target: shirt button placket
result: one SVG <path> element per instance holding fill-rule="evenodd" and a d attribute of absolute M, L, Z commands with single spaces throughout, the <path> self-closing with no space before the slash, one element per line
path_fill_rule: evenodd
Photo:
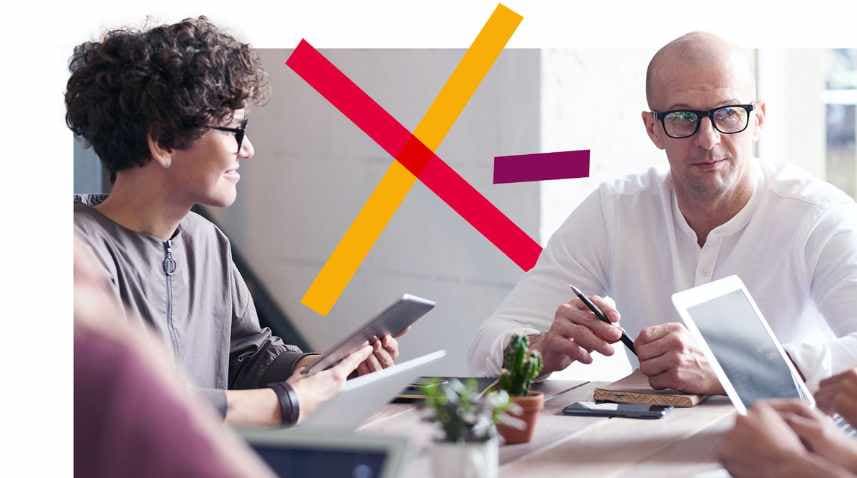
<path fill-rule="evenodd" d="M 713 276 L 714 260 L 717 254 L 719 247 L 719 241 L 714 237 L 709 237 L 709 239 L 703 247 L 700 253 L 700 257 L 697 268 L 696 279 L 696 285 L 699 285 L 710 282 Z"/>

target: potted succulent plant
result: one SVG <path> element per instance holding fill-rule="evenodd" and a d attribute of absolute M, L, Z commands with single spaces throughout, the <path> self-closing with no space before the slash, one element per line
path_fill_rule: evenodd
<path fill-rule="evenodd" d="M 531 383 L 541 372 L 543 365 L 542 358 L 538 351 L 530 351 L 528 337 L 521 335 L 516 335 L 507 346 L 504 352 L 504 362 L 498 384 L 499 389 L 508 393 L 513 403 L 518 405 L 517 410 L 510 410 L 510 414 L 524 422 L 526 426 L 522 429 L 502 423 L 498 424 L 498 431 L 507 444 L 528 443 L 532 438 L 538 416 L 544 406 L 544 395 L 540 392 L 530 392 Z"/>
<path fill-rule="evenodd" d="M 427 412 L 423 420 L 438 423 L 443 433 L 435 439 L 431 457 L 432 467 L 435 476 L 446 478 L 452 476 L 468 478 L 495 478 L 498 474 L 498 442 L 495 424 L 504 421 L 506 410 L 511 406 L 508 394 L 504 391 L 495 391 L 480 395 L 475 379 L 463 383 L 455 378 L 446 382 L 432 381 L 421 387 L 425 398 L 424 406 Z M 518 421 L 512 420 L 513 425 Z"/>

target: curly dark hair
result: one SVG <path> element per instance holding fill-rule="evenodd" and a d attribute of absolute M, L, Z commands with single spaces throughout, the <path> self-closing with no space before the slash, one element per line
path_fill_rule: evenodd
<path fill-rule="evenodd" d="M 119 29 L 107 32 L 100 41 L 84 43 L 75 47 L 69 66 L 71 74 L 65 95 L 66 123 L 76 135 L 81 136 L 91 145 L 111 174 L 136 166 L 144 166 L 150 159 L 147 138 L 149 134 L 164 148 L 185 149 L 206 132 L 206 125 L 230 120 L 233 112 L 246 106 L 249 100 L 258 105 L 267 99 L 269 92 L 268 78 L 257 55 L 246 45 L 220 30 L 205 17 L 201 16 L 174 24 L 158 26 L 147 30 Z"/>

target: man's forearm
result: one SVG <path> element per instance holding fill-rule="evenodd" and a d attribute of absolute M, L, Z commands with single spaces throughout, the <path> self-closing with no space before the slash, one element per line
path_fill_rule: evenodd
<path fill-rule="evenodd" d="M 833 478 L 855 478 L 855 474 L 817 455 L 809 454 L 795 463 L 782 464 L 779 468 L 779 471 L 775 474 L 778 478 L 789 477 L 823 476 Z"/>
<path fill-rule="evenodd" d="M 811 453 L 807 453 L 797 457 L 793 457 L 770 466 L 765 466 L 760 463 L 757 464 L 759 469 L 753 472 L 753 476 L 757 476 L 761 478 L 769 477 L 784 478 L 794 478 L 811 476 L 837 478 L 855 478 L 857 476 L 848 470 L 818 455 Z M 737 474 L 743 476 L 743 472 Z"/>
<path fill-rule="evenodd" d="M 225 420 L 229 425 L 250 426 L 274 426 L 282 424 L 282 413 L 276 393 L 271 389 L 266 388 L 262 389 L 240 390 L 226 390 L 227 408 Z"/>

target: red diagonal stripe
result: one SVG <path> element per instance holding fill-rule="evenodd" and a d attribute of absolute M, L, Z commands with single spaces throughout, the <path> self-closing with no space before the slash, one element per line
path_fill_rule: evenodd
<path fill-rule="evenodd" d="M 525 271 L 533 268 L 542 249 L 539 245 L 448 165 L 307 42 L 303 39 L 287 60 L 286 64 L 385 150 L 395 158 L 485 237 Z"/>

